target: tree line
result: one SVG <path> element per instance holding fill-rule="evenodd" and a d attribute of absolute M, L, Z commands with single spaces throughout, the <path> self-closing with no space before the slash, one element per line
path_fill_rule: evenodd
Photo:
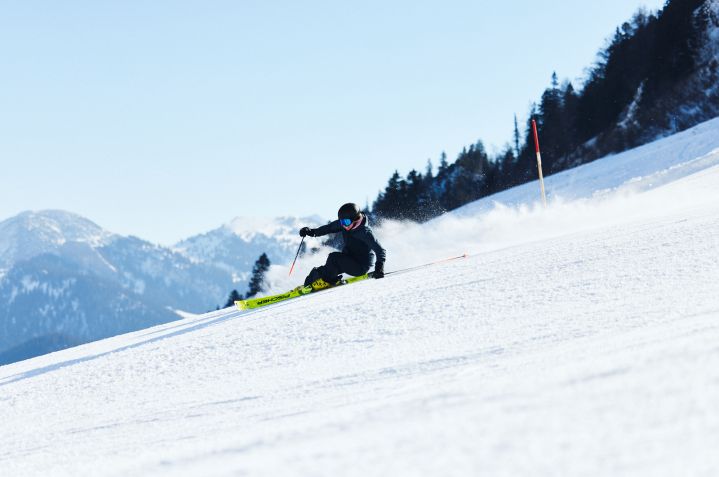
<path fill-rule="evenodd" d="M 570 81 L 560 82 L 556 73 L 552 74 L 549 86 L 530 110 L 527 121 L 521 131 L 515 114 L 512 142 L 491 158 L 481 141 L 464 148 L 453 163 L 449 163 L 445 153 L 441 154 L 436 172 L 430 160 L 423 172 L 412 170 L 404 178 L 396 170 L 372 205 L 371 213 L 380 219 L 425 221 L 475 200 L 535 179 L 537 174 L 531 123 L 536 120 L 542 149 L 543 173 L 548 175 L 588 162 L 609 153 L 619 152 L 652 140 L 661 135 L 685 129 L 719 114 L 719 92 L 712 96 L 707 96 L 707 86 L 719 79 L 717 60 L 703 64 L 703 48 L 707 41 L 707 26 L 717 23 L 706 0 L 669 0 L 659 13 L 648 13 L 642 9 L 617 29 L 604 48 L 599 51 L 596 64 L 590 69 L 579 91 Z M 691 82 L 701 69 L 703 84 Z"/>

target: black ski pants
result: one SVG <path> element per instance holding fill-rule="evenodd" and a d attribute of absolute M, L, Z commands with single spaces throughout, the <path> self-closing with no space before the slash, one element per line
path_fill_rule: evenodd
<path fill-rule="evenodd" d="M 340 274 L 345 273 L 352 276 L 359 276 L 369 272 L 370 264 L 359 261 L 351 255 L 340 252 L 333 252 L 328 255 L 325 265 L 313 269 L 307 277 L 305 281 L 305 285 L 309 285 L 318 278 L 322 278 L 329 283 L 335 283 L 339 278 Z"/>

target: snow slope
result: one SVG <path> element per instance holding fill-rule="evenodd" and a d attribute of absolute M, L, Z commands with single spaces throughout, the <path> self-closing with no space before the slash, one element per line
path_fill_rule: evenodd
<path fill-rule="evenodd" d="M 621 163 L 606 166 L 620 155 L 587 165 L 562 181 L 552 176 L 553 204 L 545 211 L 532 205 L 487 207 L 480 203 L 422 227 L 392 224 L 381 231 L 389 256 L 388 269 L 468 251 L 468 258 L 349 286 L 251 312 L 223 310 L 0 367 L 0 470 L 10 476 L 245 475 L 498 475 L 716 475 L 719 471 L 719 216 L 719 151 L 711 144 L 719 129 L 715 121 L 693 158 L 676 153 L 700 142 L 691 136 L 669 138 L 658 144 L 655 170 L 638 170 L 629 152 Z M 628 178 L 608 184 L 578 186 L 580 178 L 593 176 L 599 169 Z M 312 265 L 310 256 L 299 275 Z M 565 191 L 582 190 L 573 198 Z"/>
<path fill-rule="evenodd" d="M 563 201 L 592 198 L 599 199 L 614 196 L 618 193 L 627 194 L 647 190 L 672 181 L 719 163 L 719 118 L 716 118 L 669 137 L 568 170 L 544 178 L 545 182 L 548 198 Z M 459 209 L 456 213 L 461 216 L 475 216 L 479 213 L 491 209 L 497 202 L 507 206 L 516 206 L 539 201 L 539 187 L 537 182 L 531 182 L 474 202 Z"/>

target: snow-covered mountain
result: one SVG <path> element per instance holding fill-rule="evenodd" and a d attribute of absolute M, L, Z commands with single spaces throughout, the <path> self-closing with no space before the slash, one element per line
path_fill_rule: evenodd
<path fill-rule="evenodd" d="M 28 259 L 44 253 L 55 253 L 68 243 L 85 244 L 89 247 L 99 247 L 105 245 L 113 238 L 113 234 L 104 230 L 94 223 L 78 215 L 59 210 L 48 210 L 40 212 L 25 212 L 4 221 L 0 222 L 0 269 L 6 269 L 19 261 Z"/>
<path fill-rule="evenodd" d="M 7 362 L 82 343 L 178 319 L 175 309 L 198 313 L 212 309 L 227 295 L 233 284 L 231 274 L 216 267 L 194 262 L 179 254 L 134 237 L 125 237 L 110 233 L 85 218 L 68 212 L 51 210 L 23 213 L 0 223 L 0 261 L 3 271 L 0 284 L 0 362 Z"/>
<path fill-rule="evenodd" d="M 469 257 L 335 289 L 258 310 L 242 312 L 229 308 L 0 367 L 0 469 L 12 476 L 136 475 L 431 476 L 595 475 L 644 476 L 715 475 L 719 472 L 719 351 L 719 119 L 696 129 L 550 177 L 546 186 L 553 196 L 546 210 L 540 205 L 537 183 L 520 186 L 423 225 L 389 224 L 378 231 L 388 251 L 388 271 L 467 251 Z M 654 169 L 639 159 L 651 153 Z"/>
<path fill-rule="evenodd" d="M 108 232 L 86 218 L 64 211 L 25 212 L 0 223 L 0 364 L 78 344 L 178 319 L 177 311 L 202 313 L 224 303 L 231 289 L 244 290 L 254 262 L 261 253 L 268 253 L 273 263 L 283 264 L 291 260 L 299 242 L 297 231 L 302 225 L 319 225 L 319 218 L 237 219 L 213 231 L 185 240 L 171 250 L 134 237 L 126 237 Z"/>
<path fill-rule="evenodd" d="M 227 224 L 204 234 L 191 237 L 180 242 L 174 246 L 174 250 L 196 261 L 212 264 L 232 273 L 240 272 L 239 279 L 246 281 L 254 263 L 262 253 L 267 253 L 272 264 L 285 264 L 293 259 L 300 241 L 298 230 L 304 226 L 316 227 L 324 222 L 317 216 L 301 218 L 290 217 L 268 218 L 237 217 Z"/>

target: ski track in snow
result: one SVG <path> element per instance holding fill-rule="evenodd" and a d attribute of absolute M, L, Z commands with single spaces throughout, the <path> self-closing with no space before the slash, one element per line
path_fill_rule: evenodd
<path fill-rule="evenodd" d="M 371 280 L 249 312 L 227 309 L 104 340 L 0 368 L 0 468 L 3 476 L 357 475 L 552 475 L 716 475 L 719 470 L 719 241 L 719 167 L 713 166 L 649 190 L 583 204 L 558 202 L 548 210 L 501 211 L 462 244 L 475 245 L 471 257 L 376 281 Z M 396 252 L 409 262 L 410 250 Z"/>

